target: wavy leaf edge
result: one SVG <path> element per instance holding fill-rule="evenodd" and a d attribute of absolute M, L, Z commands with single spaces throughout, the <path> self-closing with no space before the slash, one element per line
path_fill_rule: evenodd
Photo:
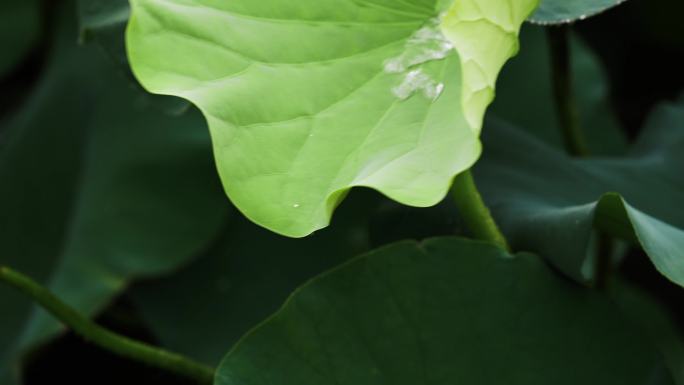
<path fill-rule="evenodd" d="M 448 119 L 465 120 L 473 133 L 457 132 L 464 123 L 451 122 L 452 137 L 441 141 L 433 139 L 427 146 L 442 148 L 426 148 L 426 144 L 417 144 L 409 150 L 395 155 L 362 160 L 366 164 L 356 165 L 355 171 L 344 170 L 350 175 L 339 174 L 327 177 L 333 182 L 327 190 L 306 202 L 282 196 L 268 201 L 264 187 L 254 188 L 235 178 L 235 155 L 225 156 L 227 137 L 240 135 L 226 132 L 226 127 L 242 127 L 223 120 L 223 127 L 206 103 L 181 92 L 173 85 L 162 86 L 146 78 L 150 71 L 139 57 L 146 55 L 135 45 L 145 38 L 138 30 L 139 14 L 150 11 L 141 9 L 148 0 L 133 0 L 131 14 L 126 30 L 127 54 L 135 75 L 145 89 L 152 93 L 179 96 L 192 102 L 203 112 L 213 137 L 215 161 L 226 193 L 241 213 L 257 224 L 282 235 L 298 238 L 306 236 L 329 225 L 334 211 L 352 187 L 365 187 L 373 189 L 390 198 L 408 206 L 425 207 L 433 206 L 443 200 L 456 176 L 469 168 L 479 159 L 482 149 L 478 136 L 486 108 L 494 98 L 494 85 L 499 72 L 506 61 L 517 53 L 519 43 L 517 38 L 521 25 L 538 4 L 538 0 L 512 0 L 502 3 L 485 0 L 458 0 L 448 6 L 442 1 L 435 2 L 435 13 L 444 8 L 440 29 L 454 45 L 453 56 L 459 55 L 463 83 L 460 83 L 462 112 Z M 472 34 L 474 27 L 494 34 L 488 39 L 482 39 L 482 33 Z M 431 105 L 426 111 L 425 125 L 435 107 Z M 398 151 L 388 144 L 376 151 Z M 438 58 L 443 67 L 449 65 L 450 58 Z M 281 188 L 286 189 L 295 176 L 291 176 L 287 183 L 280 182 Z M 346 158 L 338 170 L 349 168 L 349 162 Z M 310 189 L 303 189 L 305 195 L 311 195 Z M 339 179 L 343 180 L 338 187 L 334 185 Z M 158 3 L 177 4 L 166 0 Z M 441 162 L 435 152 L 441 152 Z M 252 174 L 261 178 L 267 174 Z M 299 192 L 300 185 L 291 189 Z M 389 110 L 397 106 L 395 101 Z M 448 124 L 442 118 L 441 125 Z M 422 25 L 431 21 L 430 17 Z"/>

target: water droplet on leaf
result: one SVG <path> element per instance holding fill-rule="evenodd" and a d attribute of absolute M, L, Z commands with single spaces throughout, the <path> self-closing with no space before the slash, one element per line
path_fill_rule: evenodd
<path fill-rule="evenodd" d="M 405 74 L 402 82 L 391 90 L 396 97 L 402 100 L 407 99 L 415 93 L 420 92 L 427 98 L 434 101 L 441 95 L 444 89 L 444 84 L 433 79 L 419 68 L 414 67 L 429 62 L 446 58 L 454 48 L 452 43 L 441 33 L 439 19 L 433 19 L 424 27 L 415 32 L 407 41 L 404 51 L 401 55 L 387 60 L 384 64 L 385 73 L 398 74 Z"/>

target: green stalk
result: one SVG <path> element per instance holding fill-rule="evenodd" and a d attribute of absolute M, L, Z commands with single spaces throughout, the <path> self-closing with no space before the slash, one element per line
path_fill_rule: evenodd
<path fill-rule="evenodd" d="M 485 204 L 478 190 L 471 172 L 472 171 L 468 170 L 456 177 L 453 188 L 453 196 L 458 209 L 469 230 L 475 238 L 493 243 L 505 250 L 510 251 L 508 243 L 493 218 L 490 211 Z"/>
<path fill-rule="evenodd" d="M 28 277 L 7 267 L 0 266 L 0 280 L 5 282 L 27 295 L 60 321 L 72 329 L 77 335 L 98 346 L 115 354 L 193 379 L 199 384 L 208 385 L 213 384 L 214 369 L 183 356 L 131 339 L 108 330 L 96 324 L 80 314 L 74 309 L 60 300 L 47 289 Z"/>
<path fill-rule="evenodd" d="M 548 39 L 551 56 L 552 83 L 556 107 L 564 143 L 568 153 L 574 156 L 585 157 L 589 155 L 589 151 L 586 139 L 581 128 L 579 113 L 574 94 L 570 59 L 571 55 L 569 44 L 569 28 L 566 24 L 562 26 L 552 26 L 547 28 Z"/>

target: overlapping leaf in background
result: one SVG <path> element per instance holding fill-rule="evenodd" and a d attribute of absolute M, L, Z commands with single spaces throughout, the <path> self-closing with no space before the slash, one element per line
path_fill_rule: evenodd
<path fill-rule="evenodd" d="M 168 347 L 216 366 L 230 347 L 246 332 L 276 310 L 293 290 L 311 278 L 370 248 L 369 232 L 371 216 L 358 216 L 359 212 L 373 213 L 379 200 L 371 194 L 355 194 L 344 203 L 345 212 L 336 217 L 330 227 L 303 239 L 293 239 L 279 236 L 255 225 L 242 217 L 234 216 L 226 228 L 223 236 L 209 252 L 190 266 L 166 279 L 151 280 L 132 287 L 131 296 L 144 320 L 148 323 L 161 343 Z"/>
<path fill-rule="evenodd" d="M 396 384 L 439 383 L 492 384 L 504 380 L 508 384 L 595 384 L 600 383 L 647 384 L 662 376 L 662 384 L 671 383 L 658 354 L 623 317 L 620 311 L 602 295 L 579 287 L 558 277 L 537 257 L 526 254 L 510 256 L 492 245 L 460 239 L 447 238 L 427 241 L 421 244 L 409 242 L 392 245 L 356 259 L 315 279 L 295 292 L 280 311 L 246 335 L 226 357 L 218 369 L 216 385 L 268 384 Z"/>
<path fill-rule="evenodd" d="M 78 0 L 79 33 L 81 41 L 87 42 L 93 40 L 113 59 L 115 63 L 128 71 L 128 62 L 125 50 L 125 42 L 122 38 L 130 15 L 130 8 L 127 0 L 112 0 L 108 1 L 92 0 Z"/>
<path fill-rule="evenodd" d="M 0 6 L 0 45 L 3 50 L 0 56 L 0 77 L 6 74 L 9 70 L 13 69 L 28 52 L 38 41 L 41 30 L 41 13 L 39 0 L 4 0 Z"/>
<path fill-rule="evenodd" d="M 603 229 L 615 236 L 635 241 L 636 237 L 663 274 L 681 286 L 684 282 L 684 259 L 681 252 L 684 212 L 672 206 L 684 197 L 683 159 L 677 155 L 677 146 L 684 138 L 684 113 L 681 105 L 662 105 L 654 112 L 639 141 L 629 151 L 615 118 L 608 105 L 605 78 L 598 63 L 577 40 L 573 45 L 575 85 L 582 125 L 594 157 L 587 160 L 574 160 L 563 154 L 549 85 L 548 54 L 540 27 L 524 29 L 522 36 L 528 49 L 512 61 L 502 75 L 499 98 L 492 107 L 492 113 L 514 124 L 514 128 L 495 122 L 487 126 L 483 137 L 488 147 L 476 171 L 476 175 L 486 198 L 511 241 L 517 249 L 534 251 L 544 256 L 553 256 L 552 261 L 566 273 L 580 281 L 592 280 L 593 261 L 589 258 L 590 240 L 595 227 L 594 208 L 603 195 L 603 209 L 596 218 Z M 633 214 L 629 219 L 622 211 L 618 196 L 609 193 L 622 194 L 633 207 L 626 210 Z M 529 71 L 546 75 L 540 78 L 523 79 Z M 542 144 L 523 132 L 533 134 Z M 645 212 L 650 218 L 642 217 Z"/>
<path fill-rule="evenodd" d="M 126 50 L 124 36 L 130 13 L 130 8 L 128 0 L 78 0 L 79 32 L 79 41 L 88 44 L 94 43 L 103 50 L 106 54 L 116 65 L 116 71 L 120 72 L 139 92 L 141 97 L 147 96 L 148 102 L 158 109 L 172 115 L 179 115 L 189 110 L 189 102 L 179 98 L 159 98 L 151 97 L 149 93 L 145 92 L 140 85 L 134 78 L 129 65 Z"/>
<path fill-rule="evenodd" d="M 497 97 L 489 110 L 489 114 L 500 117 L 520 129 L 527 131 L 547 144 L 559 149 L 564 149 L 561 129 L 557 118 L 551 82 L 552 74 L 551 57 L 544 27 L 528 24 L 521 30 L 521 43 L 525 48 L 505 66 L 497 85 Z M 627 139 L 610 104 L 609 85 L 605 70 L 596 56 L 578 37 L 571 34 L 570 46 L 572 79 L 583 134 L 586 136 L 588 149 L 594 155 L 625 155 L 627 148 Z"/>
<path fill-rule="evenodd" d="M 529 19 L 533 22 L 543 24 L 552 24 L 569 23 L 578 20 L 582 20 L 596 15 L 620 4 L 627 0 L 542 0 L 539 7 Z"/>
<path fill-rule="evenodd" d="M 562 270 L 577 280 L 584 281 L 593 278 L 592 263 L 587 258 L 592 229 L 598 228 L 612 235 L 638 242 L 644 249 L 660 272 L 675 283 L 684 286 L 684 212 L 674 206 L 684 198 L 684 159 L 678 149 L 684 142 L 684 106 L 669 105 L 660 107 L 627 157 L 605 157 L 577 160 L 541 144 L 521 131 L 493 121 L 484 137 L 489 150 L 475 170 L 483 192 L 503 230 L 516 248 L 535 251 L 547 257 Z"/>
<path fill-rule="evenodd" d="M 171 118 L 148 108 L 97 52 L 76 46 L 73 18 L 62 18 L 50 62 L 30 99 L 3 130 L 3 141 L 0 150 L 0 228 L 1 262 L 29 274 L 44 283 L 60 297 L 83 313 L 91 315 L 106 306 L 111 298 L 121 292 L 131 278 L 159 274 L 171 271 L 202 251 L 216 235 L 225 218 L 227 206 L 211 160 L 208 134 L 204 130 L 188 129 L 204 124 L 196 110 L 178 118 Z M 50 317 L 32 307 L 27 299 L 3 285 L 0 289 L 2 316 L 0 320 L 0 376 L 3 384 L 16 380 L 18 356 L 60 329 Z M 73 5 L 61 11 L 73 11 Z"/>
<path fill-rule="evenodd" d="M 657 345 L 674 381 L 678 385 L 684 384 L 684 331 L 676 319 L 672 317 L 672 312 L 657 298 L 648 294 L 623 280 L 619 280 L 610 290 L 610 295 L 614 302 L 633 323 L 641 327 L 641 332 Z M 654 384 L 658 381 L 654 378 Z"/>

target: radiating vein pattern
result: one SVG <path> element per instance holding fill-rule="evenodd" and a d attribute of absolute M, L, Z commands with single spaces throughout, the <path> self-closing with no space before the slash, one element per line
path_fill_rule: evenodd
<path fill-rule="evenodd" d="M 327 225 L 334 210 L 351 186 L 371 187 L 400 202 L 415 206 L 432 206 L 444 197 L 454 176 L 472 165 L 480 155 L 480 142 L 462 110 L 462 64 L 458 52 L 449 47 L 432 59 L 411 62 L 401 71 L 385 71 L 388 59 L 406 57 L 418 32 L 440 20 L 435 0 L 303 0 L 295 2 L 280 0 L 247 1 L 191 0 L 133 0 L 127 39 L 128 56 L 137 78 L 150 92 L 182 96 L 200 107 L 207 119 L 213 140 L 216 162 L 228 196 L 245 215 L 258 224 L 288 236 L 303 236 Z M 526 14 L 517 23 L 512 19 L 506 27 L 520 25 Z M 533 0 L 517 0 L 522 4 Z"/>

